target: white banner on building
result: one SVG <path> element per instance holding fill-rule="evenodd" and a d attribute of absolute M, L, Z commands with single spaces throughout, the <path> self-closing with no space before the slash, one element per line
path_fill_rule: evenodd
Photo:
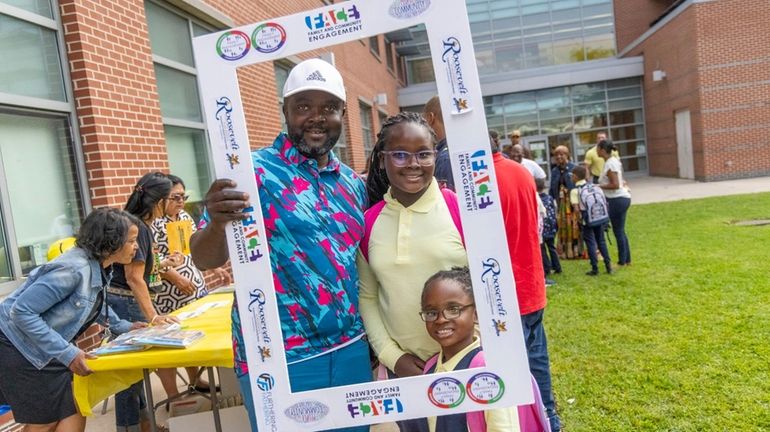
<path fill-rule="evenodd" d="M 194 43 L 197 71 L 217 178 L 232 178 L 251 198 L 250 219 L 230 225 L 227 235 L 248 360 L 259 431 L 320 430 L 482 410 L 532 403 L 533 397 L 509 255 L 503 229 L 503 223 L 470 29 L 464 0 L 361 0 L 345 2 L 195 38 Z M 453 372 L 293 393 L 290 387 L 265 232 L 251 159 L 246 123 L 236 73 L 238 67 L 290 56 L 425 23 L 426 27 L 450 150 L 487 367 Z"/>

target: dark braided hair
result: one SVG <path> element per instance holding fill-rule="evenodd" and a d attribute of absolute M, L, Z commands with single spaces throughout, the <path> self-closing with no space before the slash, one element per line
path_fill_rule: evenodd
<path fill-rule="evenodd" d="M 152 214 L 153 208 L 162 200 L 168 198 L 170 192 L 172 187 L 172 183 L 165 174 L 158 172 L 152 172 L 144 175 L 138 181 L 127 201 L 124 210 L 143 220 Z"/>
<path fill-rule="evenodd" d="M 471 275 L 468 266 L 464 267 L 453 267 L 449 270 L 442 270 L 434 274 L 425 282 L 421 296 L 421 302 L 424 303 L 425 297 L 429 286 L 435 282 L 443 280 L 450 280 L 454 281 L 460 285 L 466 294 L 473 298 L 473 291 Z"/>
<path fill-rule="evenodd" d="M 384 167 L 380 167 L 380 155 L 386 144 L 390 138 L 390 133 L 392 126 L 404 123 L 412 123 L 423 126 L 429 131 L 432 144 L 435 147 L 437 141 L 435 133 L 421 114 L 413 112 L 404 111 L 397 114 L 386 119 L 381 126 L 381 130 L 377 135 L 377 141 L 368 161 L 368 173 L 366 183 L 368 198 L 368 208 L 382 200 L 390 185 Z"/>

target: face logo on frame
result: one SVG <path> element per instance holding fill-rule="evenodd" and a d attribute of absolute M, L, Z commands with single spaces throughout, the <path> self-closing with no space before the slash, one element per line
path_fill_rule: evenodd
<path fill-rule="evenodd" d="M 482 149 L 472 152 L 460 152 L 455 155 L 459 160 L 461 183 L 458 189 L 458 198 L 461 204 L 465 206 L 468 211 L 473 212 L 477 211 L 492 210 L 494 202 L 491 197 L 492 189 L 492 182 L 490 172 L 491 157 L 487 151 Z"/>
<path fill-rule="evenodd" d="M 251 42 L 247 34 L 237 30 L 232 30 L 221 35 L 216 44 L 217 52 L 221 58 L 230 61 L 238 60 L 244 57 L 249 51 L 251 44 Z"/>
<path fill-rule="evenodd" d="M 267 54 L 276 52 L 282 48 L 286 41 L 286 31 L 282 26 L 276 23 L 268 22 L 259 26 L 252 32 L 252 40 L 256 51 Z"/>
<path fill-rule="evenodd" d="M 449 377 L 447 377 L 438 379 L 431 384 L 428 390 L 428 394 L 430 402 L 439 408 L 445 409 L 454 408 L 460 405 L 465 398 L 465 389 L 463 385 L 459 380 Z"/>
<path fill-rule="evenodd" d="M 429 9 L 431 4 L 431 0 L 394 0 L 388 11 L 393 18 L 406 19 L 417 17 Z"/>
<path fill-rule="evenodd" d="M 490 372 L 482 372 L 470 378 L 466 386 L 467 393 L 470 399 L 480 404 L 491 404 L 496 402 L 501 399 L 505 391 L 505 386 L 503 380 L 495 374 Z"/>
<path fill-rule="evenodd" d="M 323 40 L 361 31 L 363 27 L 360 13 L 356 5 L 352 5 L 349 7 L 342 7 L 334 8 L 312 15 L 305 16 L 305 23 L 308 30 L 307 36 L 309 42 Z"/>

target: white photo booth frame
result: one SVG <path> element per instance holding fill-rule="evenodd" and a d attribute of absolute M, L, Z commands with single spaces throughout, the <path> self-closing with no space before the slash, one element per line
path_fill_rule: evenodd
<path fill-rule="evenodd" d="M 261 432 L 297 430 L 313 431 L 528 404 L 533 402 L 529 370 L 500 206 L 470 28 L 464 0 L 361 0 L 349 1 L 195 38 L 194 51 L 216 177 L 233 179 L 251 198 L 250 219 L 229 225 L 227 235 L 249 367 L 258 426 Z M 245 117 L 236 74 L 237 67 L 273 60 L 422 24 L 426 26 L 447 135 L 467 248 L 482 341 L 485 349 L 486 367 L 452 372 L 293 393 L 290 387 L 265 232 L 251 158 Z M 415 281 L 415 286 L 422 287 L 424 281 Z"/>

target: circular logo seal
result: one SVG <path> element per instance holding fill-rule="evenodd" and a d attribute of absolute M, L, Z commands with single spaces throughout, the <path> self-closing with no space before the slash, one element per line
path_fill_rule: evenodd
<path fill-rule="evenodd" d="M 440 378 L 433 382 L 428 389 L 428 396 L 431 403 L 440 408 L 454 408 L 460 405 L 463 401 L 465 397 L 465 390 L 461 382 L 451 377 L 447 377 L 443 378 Z"/>
<path fill-rule="evenodd" d="M 252 39 L 255 49 L 260 52 L 266 54 L 275 52 L 282 48 L 286 41 L 286 33 L 283 27 L 276 23 L 269 22 L 259 25 L 252 34 Z"/>
<path fill-rule="evenodd" d="M 498 401 L 503 396 L 505 389 L 504 381 L 495 374 L 487 372 L 482 372 L 471 377 L 467 384 L 467 391 L 469 398 L 478 403 L 483 404 L 490 404 Z"/>
<path fill-rule="evenodd" d="M 217 42 L 217 52 L 224 60 L 234 61 L 242 58 L 249 52 L 251 45 L 251 41 L 246 33 L 236 30 L 231 30 L 221 35 Z"/>
<path fill-rule="evenodd" d="M 266 373 L 261 373 L 258 377 L 256 381 L 258 388 L 262 391 L 271 391 L 275 384 L 275 380 L 270 374 Z"/>

